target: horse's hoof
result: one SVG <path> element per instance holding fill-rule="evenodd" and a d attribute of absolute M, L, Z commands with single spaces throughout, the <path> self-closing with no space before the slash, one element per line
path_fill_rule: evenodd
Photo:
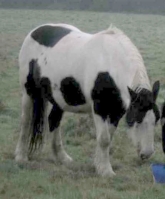
<path fill-rule="evenodd" d="M 100 174 L 100 176 L 108 178 L 111 178 L 115 176 L 117 174 L 112 170 L 110 171 L 105 171 Z"/>
<path fill-rule="evenodd" d="M 112 169 L 112 167 L 107 167 L 107 169 L 104 165 L 103 167 L 97 168 L 97 172 L 100 176 L 105 177 L 110 177 L 110 178 L 115 176 L 116 174 L 115 173 Z"/>
<path fill-rule="evenodd" d="M 21 163 L 28 162 L 28 157 L 23 157 L 19 155 L 18 157 L 18 154 L 15 158 L 15 160 L 17 163 Z"/>

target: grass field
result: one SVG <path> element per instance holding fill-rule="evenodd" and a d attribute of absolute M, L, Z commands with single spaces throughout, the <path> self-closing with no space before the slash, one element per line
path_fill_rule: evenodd
<path fill-rule="evenodd" d="M 95 130 L 90 116 L 82 115 L 66 114 L 62 124 L 63 139 L 66 150 L 75 160 L 74 164 L 70 169 L 52 162 L 52 156 L 50 144 L 51 140 L 51 134 L 42 153 L 29 163 L 21 165 L 17 165 L 14 160 L 14 153 L 20 129 L 20 108 L 21 96 L 18 79 L 18 54 L 22 43 L 26 35 L 30 30 L 38 25 L 49 22 L 60 22 L 72 24 L 85 31 L 93 33 L 106 28 L 112 23 L 123 30 L 134 42 L 139 49 L 143 57 L 152 83 L 156 80 L 160 80 L 161 84 L 161 88 L 158 100 L 159 107 L 164 100 L 165 96 L 165 16 L 149 15 L 118 14 L 86 12 L 38 10 L 6 10 L 0 9 L 0 199 L 99 199 L 164 199 L 165 195 L 164 186 L 153 184 L 153 180 L 149 165 L 154 162 L 164 162 L 165 158 L 162 152 L 161 145 L 161 136 L 160 125 L 157 126 L 155 140 L 155 153 L 149 160 L 142 162 L 138 159 L 135 149 L 127 138 L 125 124 L 121 121 L 113 143 L 112 165 L 117 175 L 112 179 L 104 179 L 97 176 L 94 171 L 92 163 L 95 147 Z"/>

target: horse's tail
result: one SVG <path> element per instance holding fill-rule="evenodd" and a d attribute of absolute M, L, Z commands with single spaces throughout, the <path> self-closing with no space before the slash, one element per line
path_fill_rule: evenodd
<path fill-rule="evenodd" d="M 32 101 L 32 119 L 30 132 L 31 132 L 30 136 L 29 153 L 31 153 L 35 151 L 36 149 L 40 147 L 43 141 L 44 122 L 44 118 L 46 102 L 46 98 L 45 98 L 41 83 L 40 73 L 40 69 L 37 63 L 37 60 L 32 60 L 29 64 L 29 73 L 27 77 L 27 81 L 25 85 L 28 95 L 31 97 Z"/>
<path fill-rule="evenodd" d="M 165 154 L 165 103 L 164 101 L 162 108 L 161 119 L 162 133 L 162 145 L 163 151 Z"/>

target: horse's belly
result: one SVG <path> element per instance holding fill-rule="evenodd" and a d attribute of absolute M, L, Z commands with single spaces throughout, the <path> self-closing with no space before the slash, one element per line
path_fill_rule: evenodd
<path fill-rule="evenodd" d="M 52 86 L 51 88 L 53 97 L 56 102 L 64 111 L 78 113 L 87 113 L 91 111 L 91 99 L 87 97 L 86 93 L 84 93 L 84 90 L 82 86 L 77 80 L 71 77 L 70 79 L 68 76 L 59 82 L 56 82 L 57 84 L 55 85 L 55 80 L 50 82 Z"/>
<path fill-rule="evenodd" d="M 83 104 L 72 105 L 68 104 L 62 95 L 62 94 L 63 93 L 59 92 L 57 93 L 56 93 L 53 95 L 54 99 L 58 105 L 62 108 L 63 111 L 77 113 L 87 113 L 91 112 L 91 106 L 89 102 L 87 102 Z"/>
<path fill-rule="evenodd" d="M 83 105 L 73 106 L 65 105 L 63 108 L 63 110 L 67 112 L 80 113 L 87 113 L 91 112 L 91 106 L 89 104 L 85 104 Z"/>

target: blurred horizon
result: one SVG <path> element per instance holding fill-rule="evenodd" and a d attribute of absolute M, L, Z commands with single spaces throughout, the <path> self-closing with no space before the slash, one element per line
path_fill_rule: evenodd
<path fill-rule="evenodd" d="M 144 14 L 153 14 L 164 15 L 165 13 L 165 0 L 45 0 L 13 0 L 0 0 L 0 8 L 13 9 L 41 9 L 62 10 L 75 10 L 79 11 L 84 10 L 88 11 L 109 12 L 127 13 Z"/>

